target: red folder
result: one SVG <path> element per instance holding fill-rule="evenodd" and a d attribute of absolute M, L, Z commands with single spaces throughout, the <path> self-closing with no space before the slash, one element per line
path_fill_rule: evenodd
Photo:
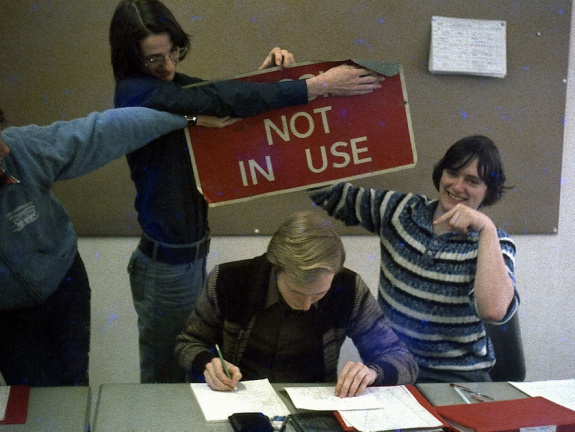
<path fill-rule="evenodd" d="M 435 417 L 443 424 L 442 428 L 446 431 L 455 431 L 455 429 L 450 425 L 440 416 L 435 407 L 433 407 L 429 401 L 424 397 L 414 385 L 405 385 L 406 389 L 409 390 L 419 403 Z M 344 421 L 339 412 L 335 412 L 335 415 L 345 432 L 346 431 L 357 431 L 355 428 L 347 426 Z"/>
<path fill-rule="evenodd" d="M 575 432 L 575 411 L 569 409 L 542 397 L 531 397 L 518 399 L 480 403 L 439 406 L 435 407 L 436 411 L 445 418 L 464 426 L 473 429 L 478 432 L 518 432 L 521 428 L 555 426 L 557 432 Z"/>
<path fill-rule="evenodd" d="M 0 425 L 5 424 L 21 424 L 26 423 L 27 416 L 30 386 L 18 385 L 16 386 L 11 386 L 4 420 L 0 421 Z"/>

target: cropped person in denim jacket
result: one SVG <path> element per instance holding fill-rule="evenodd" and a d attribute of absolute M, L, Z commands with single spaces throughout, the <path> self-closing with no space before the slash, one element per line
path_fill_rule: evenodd
<path fill-rule="evenodd" d="M 54 182 L 78 177 L 91 172 L 165 134 L 186 127 L 187 122 L 184 116 L 165 113 L 145 108 L 125 108 L 90 114 L 86 117 L 69 121 L 59 121 L 47 126 L 8 127 L 0 131 L 0 370 L 8 385 L 57 386 L 87 385 L 90 321 L 90 288 L 84 265 L 77 249 L 77 236 L 70 219 L 62 205 L 50 191 Z M 5 119 L 0 111 L 0 121 Z"/>

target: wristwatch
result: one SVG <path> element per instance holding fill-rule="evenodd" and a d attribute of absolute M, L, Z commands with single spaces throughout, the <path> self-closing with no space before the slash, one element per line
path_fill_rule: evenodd
<path fill-rule="evenodd" d="M 197 116 L 191 116 L 185 115 L 185 117 L 188 123 L 188 126 L 196 126 L 197 124 Z"/>

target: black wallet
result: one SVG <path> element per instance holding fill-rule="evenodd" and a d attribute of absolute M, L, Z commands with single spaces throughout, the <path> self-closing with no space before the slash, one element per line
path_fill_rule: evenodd
<path fill-rule="evenodd" d="M 254 412 L 249 412 L 245 413 L 236 413 L 229 416 L 228 418 L 235 432 L 273 432 L 273 428 L 268 417 L 262 413 Z"/>
<path fill-rule="evenodd" d="M 332 432 L 344 431 L 344 430 L 334 415 L 333 411 L 305 411 L 292 414 L 289 417 L 289 422 L 297 432 Z"/>

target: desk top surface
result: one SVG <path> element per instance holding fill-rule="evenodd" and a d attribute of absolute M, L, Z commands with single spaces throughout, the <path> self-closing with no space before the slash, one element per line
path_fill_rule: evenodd
<path fill-rule="evenodd" d="M 55 431 L 78 432 L 89 430 L 90 398 L 91 393 L 89 387 L 32 387 L 30 391 L 26 424 L 20 424 L 0 425 L 0 432 L 51 432 Z"/>
<path fill-rule="evenodd" d="M 205 422 L 201 409 L 194 396 L 189 384 L 105 384 L 100 387 L 92 432 L 154 431 L 159 430 L 167 432 L 186 432 L 199 431 L 228 432 L 233 430 L 228 422 Z M 434 405 L 459 404 L 463 402 L 449 384 L 418 384 L 417 388 Z M 497 400 L 515 399 L 527 396 L 505 381 L 498 383 L 465 383 L 465 385 L 476 391 L 491 395 Z M 273 386 L 291 413 L 296 411 L 284 389 L 285 384 L 274 384 Z"/>
<path fill-rule="evenodd" d="M 92 431 L 97 432 L 118 432 L 132 430 L 145 431 L 162 430 L 167 432 L 172 431 L 189 432 L 198 431 L 199 420 L 205 425 L 201 410 L 188 384 L 105 384 L 100 387 Z M 213 423 L 208 430 L 213 431 L 232 431 L 230 425 L 223 423 Z"/>
<path fill-rule="evenodd" d="M 99 390 L 92 428 L 88 430 L 91 392 L 89 387 L 31 388 L 27 422 L 22 425 L 0 425 L 0 432 L 80 431 L 91 430 L 95 432 L 151 431 L 179 432 L 196 431 L 231 432 L 232 428 L 228 422 L 206 422 L 189 384 L 103 384 Z M 449 384 L 418 384 L 416 388 L 434 405 L 459 404 L 463 402 Z M 497 401 L 529 397 L 505 381 L 498 383 L 465 383 L 466 386 L 476 391 L 493 396 Z M 274 384 L 273 386 L 290 411 L 296 411 L 288 395 L 283 389 L 286 384 Z"/>
<path fill-rule="evenodd" d="M 450 405 L 465 403 L 451 386 L 447 383 L 424 383 L 415 385 L 417 388 L 430 403 L 435 406 Z M 474 391 L 491 396 L 495 400 L 504 400 L 524 398 L 528 396 L 507 382 L 481 382 L 477 383 L 458 383 L 469 388 Z"/>
<path fill-rule="evenodd" d="M 199 431 L 228 432 L 233 430 L 229 422 L 206 422 L 201 409 L 196 400 L 189 384 L 105 384 L 100 387 L 92 432 L 98 432 L 149 431 L 161 430 L 165 432 L 195 432 Z M 274 383 L 274 387 L 282 400 L 292 413 L 295 409 L 286 392 L 282 390 L 284 385 Z"/>

